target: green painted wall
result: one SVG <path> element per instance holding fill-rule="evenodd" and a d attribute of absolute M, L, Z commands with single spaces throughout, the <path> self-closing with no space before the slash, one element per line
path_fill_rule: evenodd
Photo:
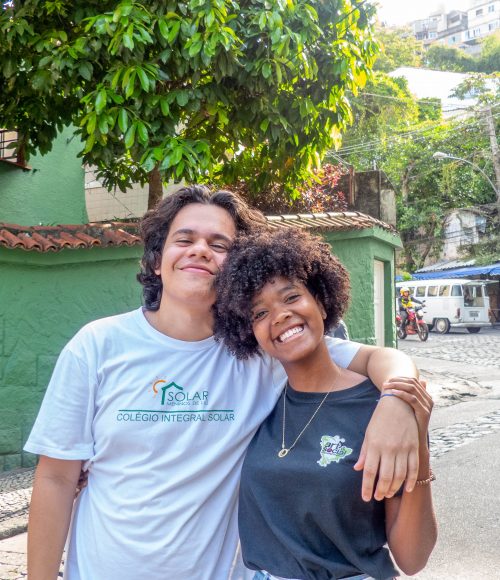
<path fill-rule="evenodd" d="M 22 447 L 29 434 L 58 355 L 65 344 L 83 325 L 92 320 L 130 310 L 141 304 L 141 287 L 135 279 L 142 251 L 140 247 L 96 248 L 84 250 L 66 250 L 56 253 L 42 253 L 0 248 L 0 471 L 31 466 L 36 457 L 22 452 Z M 352 339 L 369 344 L 374 344 L 373 281 L 373 259 L 380 259 L 386 263 L 386 346 L 394 346 L 393 265 L 393 252 L 400 239 L 378 229 L 326 234 L 335 253 L 351 273 L 352 301 L 346 320 Z"/>
<path fill-rule="evenodd" d="M 85 205 L 84 172 L 81 162 L 77 155 L 81 148 L 81 144 L 77 136 L 74 136 L 72 127 L 64 130 L 54 143 L 52 151 L 44 156 L 38 155 L 31 157 L 28 163 L 31 169 L 27 170 L 0 162 L 0 221 L 24 225 L 36 225 L 81 224 L 89 222 Z"/>
<path fill-rule="evenodd" d="M 375 344 L 375 326 L 373 300 L 374 290 L 374 259 L 384 262 L 385 346 L 396 347 L 394 304 L 394 250 L 401 246 L 400 238 L 378 228 L 360 231 L 326 233 L 326 238 L 332 246 L 333 253 L 338 257 L 350 273 L 351 285 L 351 303 L 345 320 L 349 330 L 351 339 L 367 344 Z"/>
<path fill-rule="evenodd" d="M 141 302 L 141 287 L 135 279 L 143 247 L 98 248 L 83 250 L 65 250 L 58 253 L 41 253 L 0 248 L 0 471 L 30 466 L 35 462 L 35 455 L 22 453 L 22 447 L 31 429 L 57 357 L 62 348 L 78 329 L 91 320 L 127 311 L 139 306 Z"/>

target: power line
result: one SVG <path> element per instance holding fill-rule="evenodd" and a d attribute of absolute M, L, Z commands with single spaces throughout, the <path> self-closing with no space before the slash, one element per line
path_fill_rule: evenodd
<path fill-rule="evenodd" d="M 441 103 L 441 109 L 447 112 L 458 110 L 467 110 L 471 107 L 458 107 L 454 104 L 449 104 L 448 107 L 455 107 L 451 109 L 445 108 L 447 106 L 442 104 L 442 99 L 438 97 L 434 98 L 437 100 L 425 99 L 420 99 L 416 96 L 410 95 L 406 98 L 380 94 L 368 92 L 369 91 L 360 91 L 358 96 L 361 97 L 367 95 L 384 99 L 400 101 L 404 103 L 408 103 L 408 101 L 413 99 L 413 103 L 417 105 L 420 104 L 429 104 L 436 105 Z M 500 103 L 491 105 L 493 109 L 494 108 L 500 106 Z"/>
<path fill-rule="evenodd" d="M 389 144 L 396 142 L 399 138 L 413 137 L 418 139 L 423 137 L 418 134 L 424 134 L 433 131 L 443 123 L 441 122 L 432 125 L 411 131 L 391 133 L 382 139 L 378 139 L 366 142 L 360 141 L 355 142 L 352 144 L 342 148 L 337 151 L 337 154 L 341 153 L 345 155 L 369 149 L 373 149 L 374 146 L 384 143 Z M 471 128 L 474 126 L 482 123 L 482 119 L 477 119 L 472 122 L 459 124 L 453 127 L 443 129 L 442 134 L 446 135 L 446 134 L 458 132 L 465 128 Z M 500 113 L 498 113 L 492 117 L 494 118 L 499 117 Z"/>
<path fill-rule="evenodd" d="M 432 131 L 438 127 L 443 125 L 441 121 L 440 122 L 432 125 L 411 131 L 399 132 L 391 133 L 382 139 L 378 139 L 367 142 L 359 141 L 342 148 L 337 152 L 344 152 L 358 149 L 371 148 L 373 144 L 393 141 L 399 137 L 413 136 L 419 133 L 426 133 Z M 482 118 L 478 118 L 470 122 L 458 124 L 456 126 L 448 128 L 443 128 L 443 133 L 446 134 L 452 132 L 460 131 L 461 129 L 474 126 L 482 122 Z M 500 116 L 500 112 L 492 116 L 495 118 Z"/>

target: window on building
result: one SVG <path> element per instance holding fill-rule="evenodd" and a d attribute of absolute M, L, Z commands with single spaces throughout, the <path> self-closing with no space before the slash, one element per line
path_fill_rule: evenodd
<path fill-rule="evenodd" d="M 436 38 L 437 37 L 437 33 L 435 32 L 430 32 L 429 34 L 429 38 L 432 39 Z"/>
<path fill-rule="evenodd" d="M 416 292 L 415 296 L 417 297 L 421 297 L 425 296 L 425 286 L 420 286 L 416 288 Z"/>
<path fill-rule="evenodd" d="M 454 296 L 462 296 L 462 289 L 460 285 L 453 285 L 451 295 Z"/>
<path fill-rule="evenodd" d="M 488 8 L 488 12 L 490 12 L 490 13 L 495 11 L 495 5 L 491 4 L 493 5 L 489 5 Z"/>
<path fill-rule="evenodd" d="M 0 160 L 7 161 L 24 167 L 26 165 L 22 154 L 17 151 L 18 137 L 18 133 L 15 131 L 11 131 L 7 129 L 0 129 Z"/>
<path fill-rule="evenodd" d="M 444 285 L 446 286 L 440 286 L 439 289 L 439 296 L 449 296 L 450 294 L 450 286 L 448 285 Z"/>
<path fill-rule="evenodd" d="M 438 286 L 429 286 L 428 289 L 427 296 L 430 297 L 436 297 L 438 292 Z"/>
<path fill-rule="evenodd" d="M 475 13 L 476 16 L 482 15 L 483 13 L 483 9 L 481 8 L 479 9 L 477 9 Z"/>

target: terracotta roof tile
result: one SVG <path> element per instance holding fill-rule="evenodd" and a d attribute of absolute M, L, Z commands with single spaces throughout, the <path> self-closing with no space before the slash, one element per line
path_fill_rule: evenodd
<path fill-rule="evenodd" d="M 47 252 L 52 251 L 56 252 L 65 249 L 81 249 L 99 246 L 125 246 L 139 245 L 143 242 L 137 234 L 138 224 L 134 222 L 126 223 L 113 222 L 104 224 L 94 223 L 79 225 L 37 226 L 25 226 L 14 224 L 0 223 L 0 245 L 10 248 L 19 248 L 29 251 Z"/>
<path fill-rule="evenodd" d="M 138 233 L 138 222 L 91 223 L 80 225 L 34 226 L 25 226 L 0 222 L 0 245 L 9 248 L 20 248 L 27 251 L 47 252 L 51 251 L 55 252 L 65 249 L 81 249 L 99 246 L 134 246 L 142 243 Z M 265 216 L 271 228 L 298 228 L 311 230 L 328 231 L 357 230 L 378 227 L 395 234 L 396 230 L 391 226 L 373 217 L 357 212 L 330 212 L 326 213 Z"/>

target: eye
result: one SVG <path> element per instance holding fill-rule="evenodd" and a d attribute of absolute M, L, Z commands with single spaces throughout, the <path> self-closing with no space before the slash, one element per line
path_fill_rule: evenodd
<path fill-rule="evenodd" d="M 228 247 L 224 244 L 220 243 L 213 243 L 215 244 L 211 244 L 212 249 L 217 252 L 226 252 L 228 251 Z"/>
<path fill-rule="evenodd" d="M 300 298 L 300 294 L 291 294 L 286 297 L 285 300 L 286 303 L 291 303 L 295 301 Z"/>
<path fill-rule="evenodd" d="M 177 241 L 176 239 L 176 244 L 181 245 L 188 245 L 192 242 L 191 241 L 190 239 L 178 239 Z"/>
<path fill-rule="evenodd" d="M 264 310 L 260 310 L 255 312 L 252 314 L 252 322 L 256 322 L 263 319 L 267 313 L 268 312 Z"/>

